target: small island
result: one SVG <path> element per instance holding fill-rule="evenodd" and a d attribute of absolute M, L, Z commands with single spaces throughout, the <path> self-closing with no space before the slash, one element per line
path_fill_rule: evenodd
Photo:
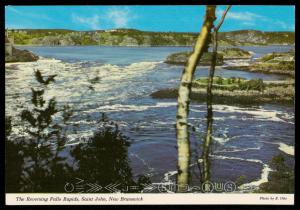
<path fill-rule="evenodd" d="M 269 53 L 256 60 L 256 61 L 246 66 L 229 66 L 223 67 L 226 69 L 235 70 L 240 70 L 253 72 L 268 73 L 286 75 L 293 77 L 295 76 L 295 51 L 290 51 L 288 52 L 283 52 L 279 53 L 277 52 Z"/>
<path fill-rule="evenodd" d="M 223 58 L 224 60 L 241 59 L 250 59 L 252 58 L 252 54 L 248 51 L 238 48 L 225 48 L 225 49 L 219 52 L 222 56 L 223 54 Z"/>
<path fill-rule="evenodd" d="M 239 48 L 226 48 L 223 50 L 218 52 L 217 55 L 216 65 L 220 66 L 224 64 L 224 60 L 243 59 L 250 59 L 252 58 L 252 54 L 250 52 L 243 50 Z M 179 53 L 174 53 L 170 55 L 166 58 L 165 63 L 169 64 L 178 65 L 185 65 L 191 53 L 192 52 L 177 52 Z M 211 52 L 205 52 L 198 63 L 198 65 L 204 65 L 206 66 L 211 64 L 212 54 Z"/>
<path fill-rule="evenodd" d="M 216 76 L 213 81 L 213 103 L 217 104 L 244 105 L 262 104 L 266 103 L 285 104 L 293 104 L 295 91 L 294 84 L 294 80 L 274 81 L 265 81 L 258 79 L 247 80 L 243 78 L 238 77 L 224 78 Z M 194 80 L 192 84 L 192 92 L 190 98 L 195 101 L 200 102 L 206 102 L 207 94 L 207 86 L 208 79 L 207 77 Z M 156 99 L 177 98 L 178 96 L 178 88 L 168 88 L 166 89 L 159 90 L 151 94 L 151 97 Z"/>
<path fill-rule="evenodd" d="M 169 64 L 178 65 L 185 65 L 189 57 L 192 52 L 178 52 L 180 53 L 175 53 L 170 55 L 166 58 L 165 63 Z M 198 63 L 198 65 L 209 65 L 211 64 L 212 54 L 211 52 L 205 52 Z M 219 54 L 217 54 L 216 65 L 223 65 L 223 55 Z"/>

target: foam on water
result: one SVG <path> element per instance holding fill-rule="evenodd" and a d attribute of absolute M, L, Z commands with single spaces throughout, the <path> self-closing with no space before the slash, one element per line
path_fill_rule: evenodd
<path fill-rule="evenodd" d="M 215 155 L 211 154 L 210 157 L 214 159 L 229 160 L 243 161 L 260 164 L 264 167 L 262 169 L 260 178 L 257 180 L 251 181 L 251 182 L 240 185 L 234 192 L 252 192 L 257 189 L 258 189 L 260 184 L 267 182 L 268 182 L 268 178 L 269 174 L 272 170 L 269 166 L 270 165 L 266 164 L 260 160 L 256 159 L 248 159 L 237 157 L 232 157 L 219 155 Z M 178 173 L 178 171 L 173 170 L 175 171 L 169 171 L 164 174 L 164 177 L 161 183 L 162 184 L 168 184 L 172 183 L 174 184 L 175 179 L 171 179 L 171 177 L 172 177 Z M 194 163 L 189 165 L 190 168 L 198 163 Z M 199 164 L 200 163 L 204 161 L 201 159 L 198 159 Z M 247 148 L 250 149 L 258 149 L 256 148 Z"/>
<path fill-rule="evenodd" d="M 232 60 L 226 60 L 224 61 L 224 65 L 223 65 L 224 67 L 231 66 L 248 66 L 250 65 L 250 61 L 252 60 L 249 59 L 236 59 Z"/>
<path fill-rule="evenodd" d="M 215 159 L 230 160 L 234 160 L 250 162 L 261 164 L 263 167 L 260 179 L 247 183 L 243 184 L 242 185 L 238 187 L 238 191 L 242 192 L 246 192 L 250 191 L 250 192 L 254 190 L 259 188 L 259 185 L 263 183 L 268 182 L 268 178 L 270 171 L 272 171 L 268 164 L 266 164 L 260 160 L 258 159 L 248 159 L 236 157 L 232 157 L 217 155 L 210 155 L 211 157 Z"/>
<path fill-rule="evenodd" d="M 287 154 L 292 155 L 290 156 L 294 156 L 294 152 L 295 152 L 294 146 L 291 146 L 281 142 L 280 141 L 278 149 L 286 153 Z"/>
<path fill-rule="evenodd" d="M 262 108 L 258 108 L 254 110 L 250 110 L 247 108 L 243 108 L 234 106 L 222 105 L 213 105 L 213 110 L 218 113 L 227 113 L 225 114 L 232 113 L 236 113 L 250 115 L 256 120 L 267 121 L 281 122 L 293 124 L 292 122 L 286 121 L 278 117 L 277 115 L 282 113 L 282 112 L 275 110 L 267 110 Z M 289 116 L 291 118 L 294 116 L 289 115 L 286 113 L 285 112 L 285 116 Z"/>
<path fill-rule="evenodd" d="M 127 105 L 119 104 L 107 105 L 101 106 L 95 109 L 84 111 L 86 113 L 91 113 L 96 111 L 109 112 L 116 112 L 133 111 L 137 112 L 140 111 L 145 111 L 149 109 L 158 108 L 163 108 L 173 106 L 177 106 L 177 103 L 175 102 L 159 102 L 154 105 Z"/>
<path fill-rule="evenodd" d="M 215 153 L 227 153 L 242 152 L 252 150 L 258 150 L 262 147 L 255 147 L 253 148 L 236 148 L 229 150 L 219 150 L 213 152 Z"/>
<path fill-rule="evenodd" d="M 282 142 L 272 142 L 260 141 L 267 144 L 273 144 L 278 145 L 278 149 L 283 152 L 289 155 L 294 156 L 295 150 L 294 146 L 288 145 Z"/>

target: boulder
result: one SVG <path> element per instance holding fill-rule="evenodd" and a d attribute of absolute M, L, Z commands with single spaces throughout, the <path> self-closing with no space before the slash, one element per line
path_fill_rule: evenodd
<path fill-rule="evenodd" d="M 168 56 L 166 60 L 165 59 L 165 63 L 179 65 L 185 65 L 188 59 L 192 52 L 181 52 L 177 53 L 174 53 Z M 210 65 L 211 63 L 212 53 L 210 52 L 205 52 L 198 63 L 198 65 Z M 223 57 L 221 54 L 217 54 L 217 58 L 216 65 L 223 65 Z"/>
<path fill-rule="evenodd" d="M 249 59 L 253 56 L 252 55 L 250 52 L 243 50 L 239 48 L 227 48 L 225 49 L 220 52 L 219 53 L 223 55 L 223 59 Z"/>
<path fill-rule="evenodd" d="M 40 58 L 38 56 L 27 50 L 23 50 L 17 49 L 13 47 L 12 53 L 13 52 L 12 56 L 8 55 L 5 56 L 5 62 L 31 62 L 36 61 Z"/>

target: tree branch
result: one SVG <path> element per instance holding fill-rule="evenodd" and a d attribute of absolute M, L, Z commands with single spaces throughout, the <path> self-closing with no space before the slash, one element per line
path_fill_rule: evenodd
<path fill-rule="evenodd" d="M 228 5 L 222 16 L 220 21 L 218 25 L 216 25 L 218 26 L 214 28 L 215 32 L 216 30 L 217 32 L 223 23 L 226 16 L 226 15 L 231 7 L 231 5 Z"/>

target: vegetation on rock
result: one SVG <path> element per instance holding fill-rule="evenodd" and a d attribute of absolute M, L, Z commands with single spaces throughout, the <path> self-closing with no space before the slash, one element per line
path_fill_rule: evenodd
<path fill-rule="evenodd" d="M 292 104 L 294 103 L 295 85 L 293 80 L 289 80 L 277 82 L 264 82 L 258 79 L 248 80 L 241 78 L 227 78 L 215 77 L 213 82 L 213 86 L 212 90 L 213 94 L 213 103 L 228 104 L 238 104 L 247 105 L 269 103 Z M 195 101 L 202 102 L 206 102 L 206 92 L 207 78 L 203 78 L 193 81 L 192 88 L 191 99 Z M 163 89 L 153 92 L 151 95 L 152 98 L 160 99 L 167 98 L 174 98 L 178 97 L 178 88 L 169 88 L 167 89 Z"/>
<path fill-rule="evenodd" d="M 250 59 L 252 57 L 251 53 L 245 50 L 243 50 L 239 48 L 227 48 L 218 53 L 222 54 L 224 59 Z"/>
<path fill-rule="evenodd" d="M 248 66 L 232 66 L 224 67 L 224 68 L 232 70 L 237 69 L 237 70 L 241 70 L 253 72 L 269 73 L 278 74 L 288 75 L 294 78 L 295 74 L 295 52 L 293 51 L 288 51 L 290 52 L 274 53 L 266 54 L 253 63 Z"/>

